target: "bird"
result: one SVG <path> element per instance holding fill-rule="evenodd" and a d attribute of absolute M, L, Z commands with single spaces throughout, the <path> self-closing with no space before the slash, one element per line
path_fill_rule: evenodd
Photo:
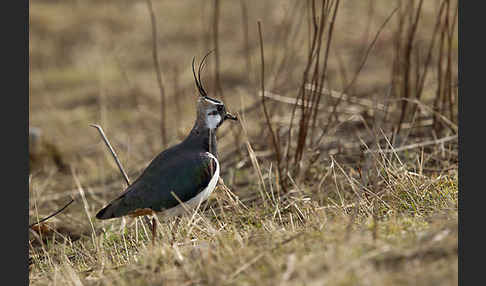
<path fill-rule="evenodd" d="M 199 94 L 197 101 L 197 113 L 194 125 L 189 134 L 179 143 L 159 153 L 150 163 L 136 180 L 126 188 L 124 192 L 96 213 L 96 218 L 102 220 L 117 218 L 126 216 L 135 217 L 143 215 L 152 215 L 152 242 L 154 242 L 155 230 L 156 225 L 154 215 L 160 213 L 165 217 L 178 216 L 184 213 L 186 208 L 194 208 L 207 199 L 215 189 L 219 178 L 221 167 L 218 158 L 216 135 L 217 129 L 227 120 L 238 121 L 238 118 L 227 111 L 224 103 L 216 99 L 209 97 L 201 81 L 201 74 L 206 57 L 212 52 L 208 52 L 200 63 L 197 77 L 195 69 L 195 57 L 192 62 L 192 69 L 196 86 Z M 185 206 L 180 205 L 182 201 Z"/>

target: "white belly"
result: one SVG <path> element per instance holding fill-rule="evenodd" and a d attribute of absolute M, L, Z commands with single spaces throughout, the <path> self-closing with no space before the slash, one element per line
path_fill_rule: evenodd
<path fill-rule="evenodd" d="M 216 162 L 216 169 L 207 187 L 202 191 L 195 197 L 189 200 L 184 203 L 186 207 L 190 210 L 194 209 L 201 203 L 205 201 L 211 194 L 215 188 L 217 184 L 219 178 L 220 168 L 219 163 L 216 157 L 207 151 L 206 154 Z M 163 216 L 176 216 L 184 214 L 185 211 L 183 206 L 179 205 L 178 206 L 162 211 Z"/>

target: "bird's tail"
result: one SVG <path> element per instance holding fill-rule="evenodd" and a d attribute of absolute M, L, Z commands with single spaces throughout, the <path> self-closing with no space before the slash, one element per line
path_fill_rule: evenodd
<path fill-rule="evenodd" d="M 117 217 L 114 212 L 115 207 L 114 207 L 113 203 L 111 203 L 99 211 L 96 215 L 96 218 L 99 219 L 109 219 Z"/>

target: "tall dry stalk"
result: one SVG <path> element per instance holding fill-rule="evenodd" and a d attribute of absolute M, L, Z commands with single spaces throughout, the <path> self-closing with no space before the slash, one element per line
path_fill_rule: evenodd
<path fill-rule="evenodd" d="M 392 82 L 393 94 L 399 99 L 400 109 L 399 115 L 394 128 L 396 135 L 400 133 L 404 124 L 415 119 L 418 105 L 413 105 L 409 113 L 409 103 L 411 99 L 421 100 L 424 90 L 425 84 L 430 68 L 434 60 L 437 74 L 437 87 L 433 102 L 434 111 L 444 115 L 454 123 L 455 119 L 453 90 L 455 81 L 452 71 L 452 41 L 457 20 L 457 3 L 454 11 L 450 0 L 443 0 L 439 2 L 433 31 L 427 42 L 421 44 L 417 38 L 418 31 L 423 28 L 421 22 L 423 6 L 423 0 L 417 1 L 413 0 L 401 2 L 398 23 L 395 33 L 394 58 L 392 73 Z M 443 121 L 435 114 L 433 114 L 434 127 L 438 132 L 444 125 L 438 124 Z M 422 54 L 425 44 L 427 44 L 425 60 Z"/>
<path fill-rule="evenodd" d="M 310 2 L 311 21 L 311 44 L 307 59 L 307 63 L 304 70 L 300 87 L 296 102 L 293 107 L 291 117 L 287 141 L 286 161 L 285 172 L 290 172 L 289 166 L 292 160 L 297 175 L 300 169 L 299 166 L 308 143 L 309 129 L 315 125 L 315 121 L 317 110 L 322 94 L 322 89 L 326 80 L 327 65 L 334 24 L 339 7 L 340 1 L 324 0 L 321 3 L 320 12 L 318 13 L 315 0 Z M 290 149 L 292 145 L 292 131 L 296 110 L 299 105 L 300 109 L 300 116 L 298 123 L 297 138 L 296 146 L 293 154 Z M 309 90 L 305 87 L 309 82 L 318 89 Z M 325 47 L 323 58 L 321 56 L 322 47 Z M 327 36 L 325 40 L 322 37 L 327 30 Z"/>
<path fill-rule="evenodd" d="M 332 41 L 334 26 L 340 4 L 340 0 L 322 0 L 318 8 L 315 0 L 311 0 L 301 8 L 311 12 L 311 43 L 297 96 L 292 108 L 286 142 L 282 145 L 279 134 L 275 131 L 270 119 L 265 100 L 265 87 L 264 83 L 265 69 L 261 23 L 258 20 L 258 28 L 260 43 L 261 65 L 261 89 L 262 103 L 266 124 L 269 130 L 277 162 L 278 177 L 282 188 L 286 189 L 288 176 L 296 177 L 300 170 L 299 166 L 306 148 L 313 142 L 309 138 L 313 136 L 313 131 L 316 127 L 318 107 L 320 103 L 323 89 L 327 76 L 328 59 Z M 280 63 L 272 62 L 278 69 L 274 83 L 285 66 L 287 59 L 286 55 Z M 284 36 L 277 34 L 277 38 L 281 38 L 286 42 L 290 39 L 294 39 L 297 35 L 297 31 L 291 35 L 287 32 Z M 295 135 L 293 128 L 294 120 L 298 120 L 298 128 Z M 305 87 L 309 84 L 318 87 L 315 89 L 309 89 Z M 295 14 L 296 9 L 292 9 L 286 16 Z M 286 151 L 282 150 L 285 145 Z M 296 4 L 294 8 L 300 7 Z M 296 108 L 300 109 L 298 114 Z M 284 18 L 283 28 L 285 23 Z"/>
<path fill-rule="evenodd" d="M 261 66 L 261 86 L 262 104 L 264 112 L 266 123 L 270 131 L 273 145 L 276 155 L 277 163 L 277 167 L 278 173 L 280 178 L 282 178 L 281 169 L 281 155 L 279 143 L 279 139 L 274 131 L 270 120 L 265 102 L 265 84 L 264 86 L 265 78 L 265 64 L 264 57 L 263 38 L 261 26 L 261 22 L 259 21 L 257 22 L 258 28 L 259 38 L 260 44 Z M 281 186 L 284 188 L 286 186 Z"/>
<path fill-rule="evenodd" d="M 346 84 L 341 96 L 331 107 L 331 111 L 327 118 L 327 123 L 323 126 L 318 126 L 318 114 L 323 96 L 330 96 L 324 87 L 328 77 L 328 62 L 331 49 L 334 29 L 340 5 L 340 0 L 323 0 L 318 2 L 314 0 L 306 2 L 308 4 L 302 8 L 308 13 L 309 25 L 309 46 L 306 64 L 303 71 L 299 90 L 291 110 L 289 129 L 283 147 L 280 141 L 280 137 L 270 128 L 274 149 L 277 159 L 281 158 L 281 164 L 276 164 L 280 174 L 285 174 L 279 177 L 283 186 L 289 173 L 298 178 L 302 161 L 307 150 L 316 147 L 333 123 L 337 123 L 337 108 L 341 104 L 343 97 L 355 83 L 368 58 L 368 57 L 380 34 L 398 9 L 393 10 L 380 27 L 365 51 L 358 67 L 350 81 Z M 321 134 L 316 136 L 317 127 L 321 128 Z M 271 126 L 267 118 L 267 126 Z M 285 145 L 285 151 L 281 150 Z M 293 122 L 297 121 L 296 127 Z"/>
<path fill-rule="evenodd" d="M 160 109 L 161 115 L 161 124 L 160 126 L 162 143 L 163 147 L 167 146 L 167 138 L 165 124 L 166 119 L 165 110 L 165 94 L 159 62 L 158 50 L 157 39 L 157 33 L 156 18 L 153 9 L 151 0 L 146 0 L 147 5 L 149 12 L 151 21 L 152 39 L 152 55 L 155 69 L 156 73 L 156 78 L 158 85 L 160 93 L 161 103 Z"/>
<path fill-rule="evenodd" d="M 419 21 L 421 17 L 422 8 L 423 0 L 420 0 L 417 7 L 415 7 L 415 1 L 413 0 L 408 2 L 408 6 L 406 10 L 406 14 L 403 14 L 402 17 L 406 17 L 408 21 L 408 27 L 406 27 L 406 32 L 403 55 L 400 59 L 402 61 L 399 65 L 403 66 L 402 81 L 402 92 L 401 97 L 409 99 L 412 92 L 411 85 L 412 61 L 412 54 L 417 30 Z M 402 101 L 401 112 L 399 122 L 397 128 L 397 133 L 399 133 L 401 129 L 401 125 L 405 117 L 407 109 L 408 101 Z M 400 21 L 406 21 L 404 18 Z"/>
<path fill-rule="evenodd" d="M 223 101 L 225 101 L 221 85 L 220 74 L 220 60 L 219 37 L 219 30 L 220 8 L 220 4 L 219 0 L 214 0 L 213 21 L 213 44 L 215 51 L 215 55 L 214 78 L 214 85 L 216 92 L 216 96 L 221 97 Z"/>
<path fill-rule="evenodd" d="M 252 68 L 250 54 L 249 30 L 249 25 L 248 12 L 247 1 L 245 0 L 240 0 L 241 9 L 242 17 L 243 39 L 244 48 L 245 54 L 245 59 L 246 69 L 247 79 L 248 83 L 251 83 L 251 78 Z"/>
<path fill-rule="evenodd" d="M 449 0 L 444 0 L 446 13 L 441 20 L 439 51 L 437 66 L 438 87 L 436 93 L 436 97 L 434 101 L 434 110 L 442 114 L 445 114 L 450 121 L 457 122 L 456 115 L 454 111 L 455 104 L 458 100 L 453 97 L 458 94 L 452 91 L 457 87 L 457 76 L 452 73 L 453 38 L 457 21 L 458 4 L 453 8 Z M 445 127 L 438 116 L 434 115 L 434 128 L 439 131 Z"/>
<path fill-rule="evenodd" d="M 215 94 L 217 97 L 221 97 L 222 101 L 226 102 L 222 88 L 220 76 L 220 56 L 219 35 L 220 13 L 220 4 L 219 0 L 215 0 L 214 3 L 213 16 L 213 20 L 212 24 L 213 28 L 213 42 L 215 54 L 214 79 Z M 241 146 L 241 130 L 237 130 L 232 128 L 230 132 L 233 134 L 234 141 L 236 146 Z M 242 156 L 242 151 L 237 147 L 237 152 Z"/>

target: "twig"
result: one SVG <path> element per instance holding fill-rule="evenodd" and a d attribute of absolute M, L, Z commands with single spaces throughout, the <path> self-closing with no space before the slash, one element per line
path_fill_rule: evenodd
<path fill-rule="evenodd" d="M 322 90 L 317 92 L 329 95 L 330 96 L 337 99 L 341 99 L 350 103 L 351 103 L 363 106 L 372 109 L 383 110 L 387 109 L 386 108 L 384 104 L 376 103 L 371 100 L 366 98 L 362 98 L 352 97 L 343 92 L 325 88 L 321 88 Z M 317 91 L 318 87 L 309 83 L 308 82 L 305 86 L 306 89 L 313 91 Z M 318 107 L 322 107 L 324 105 L 320 103 Z"/>
<path fill-rule="evenodd" d="M 285 171 L 288 172 L 289 170 L 289 165 L 291 158 L 291 154 L 290 150 L 291 148 L 292 134 L 293 124 L 299 100 L 302 100 L 303 104 L 305 101 L 305 97 L 306 91 L 304 88 L 304 84 L 308 81 L 309 75 L 309 71 L 312 65 L 315 52 L 316 49 L 320 51 L 320 47 L 316 47 L 319 27 L 317 23 L 315 7 L 315 0 L 312 0 L 311 3 L 309 19 L 312 19 L 312 28 L 314 29 L 310 29 L 311 23 L 309 23 L 309 28 L 312 34 L 310 38 L 312 43 L 311 43 L 308 54 L 307 61 L 303 74 L 302 84 L 297 95 L 296 100 L 296 104 L 293 105 L 290 119 L 289 128 L 286 145 L 287 145 L 285 153 L 286 161 Z M 297 164 L 297 158 L 301 148 L 301 141 L 299 141 L 295 152 L 294 157 L 295 164 Z M 300 122 L 302 122 L 303 118 L 305 115 L 305 106 L 301 105 L 302 114 Z M 302 132 L 302 128 L 299 128 L 299 140 L 303 137 L 300 134 Z"/>
<path fill-rule="evenodd" d="M 220 74 L 220 58 L 219 39 L 220 5 L 220 0 L 214 0 L 213 23 L 213 42 L 215 54 L 214 78 L 215 94 L 221 97 L 222 101 L 224 102 L 226 101 L 224 95 L 221 83 Z M 235 144 L 238 147 L 240 140 L 241 131 L 239 132 L 235 129 L 231 127 L 230 131 L 233 135 Z M 238 154 L 242 155 L 241 149 L 238 149 Z"/>
<path fill-rule="evenodd" d="M 360 64 L 351 81 L 344 89 L 342 93 L 343 95 L 344 96 L 354 84 L 358 77 L 366 62 L 371 51 L 375 45 L 382 31 L 387 24 L 395 13 L 396 13 L 399 8 L 400 7 L 396 7 L 385 20 L 380 27 L 375 35 L 375 36 L 373 40 L 368 47 L 363 59 Z M 337 111 L 337 107 L 341 102 L 341 97 L 333 106 L 333 110 L 330 117 L 334 116 L 336 111 Z M 331 121 L 329 121 L 324 129 L 324 133 L 326 133 L 330 125 Z"/>
<path fill-rule="evenodd" d="M 263 39 L 261 27 L 261 22 L 257 20 L 258 27 L 260 44 L 261 60 L 261 88 L 262 102 L 265 118 L 270 131 L 272 136 L 272 141 L 276 152 L 277 166 L 278 173 L 280 178 L 282 178 L 281 173 L 281 161 L 280 157 L 281 155 L 277 137 L 272 127 L 268 114 L 265 102 L 265 98 L 264 75 L 265 70 L 264 69 L 265 64 L 264 62 L 264 58 Z"/>
<path fill-rule="evenodd" d="M 220 62 L 219 39 L 219 26 L 220 8 L 220 4 L 219 0 L 214 0 L 213 23 L 213 42 L 215 53 L 215 57 L 214 80 L 216 90 L 216 94 L 220 96 L 223 101 L 225 101 L 224 95 L 222 90 L 220 78 Z"/>
<path fill-rule="evenodd" d="M 245 56 L 246 64 L 247 79 L 249 84 L 251 81 L 251 71 L 252 71 L 250 55 L 249 33 L 248 24 L 248 11 L 247 7 L 246 0 L 240 0 L 241 9 L 242 15 L 242 20 L 243 24 L 242 25 L 243 29 L 244 41 Z"/>
<path fill-rule="evenodd" d="M 161 74 L 158 58 L 158 51 L 156 35 L 157 36 L 156 24 L 156 20 L 155 15 L 153 11 L 151 0 L 146 0 L 148 8 L 150 14 L 152 31 L 152 53 L 156 74 L 157 82 L 159 87 L 161 99 L 161 132 L 162 142 L 163 146 L 166 146 L 167 142 L 165 124 L 165 94 Z"/>
<path fill-rule="evenodd" d="M 70 204 L 74 202 L 74 199 L 70 199 L 72 200 L 69 202 L 63 207 L 57 211 L 47 217 L 40 220 L 36 222 L 29 225 L 29 228 L 33 228 L 32 227 L 45 221 L 58 214 L 68 207 Z"/>
<path fill-rule="evenodd" d="M 100 126 L 96 124 L 90 124 L 91 127 L 93 127 L 97 128 L 104 141 L 106 145 L 109 149 L 112 155 L 115 160 L 118 167 L 120 171 L 128 186 L 132 185 L 131 184 L 129 179 L 120 162 L 116 153 L 109 142 L 101 126 Z M 151 225 L 150 221 L 148 216 L 144 216 L 144 218 L 145 222 L 149 225 Z"/>
<path fill-rule="evenodd" d="M 430 107 L 416 99 L 401 98 L 397 100 L 402 100 L 414 103 L 430 112 L 434 115 L 434 120 L 437 118 L 442 119 L 444 123 L 448 125 L 449 128 L 455 132 L 458 132 L 458 127 L 454 122 L 450 121 L 447 117 L 443 115 L 439 112 Z"/>
<path fill-rule="evenodd" d="M 320 85 L 320 90 L 322 90 L 327 74 L 327 68 L 329 53 L 331 42 L 333 37 L 332 37 L 334 29 L 334 24 L 336 20 L 338 9 L 340 2 L 341 1 L 337 0 L 334 4 L 334 11 L 332 15 L 332 19 L 329 24 L 330 26 L 328 31 L 325 54 L 324 59 L 324 65 L 323 63 Z M 311 105 L 311 115 L 314 108 L 313 115 L 311 131 L 311 143 L 316 125 L 317 109 L 319 104 L 322 97 L 318 94 L 313 93 L 317 98 L 315 102 Z"/>
<path fill-rule="evenodd" d="M 417 29 L 420 16 L 422 9 L 423 0 L 420 0 L 417 8 L 415 17 L 409 28 L 407 37 L 406 42 L 404 59 L 400 59 L 403 63 L 403 92 L 402 97 L 409 98 L 411 92 L 410 89 L 411 58 Z M 401 130 L 400 126 L 404 121 L 407 109 L 408 101 L 403 101 L 402 105 L 400 117 L 398 122 L 396 134 L 399 134 Z M 414 2 L 410 5 L 414 6 Z M 412 19 L 410 16 L 410 22 Z"/>
<path fill-rule="evenodd" d="M 424 147 L 424 146 L 441 144 L 450 141 L 454 140 L 458 138 L 458 135 L 453 135 L 451 136 L 445 137 L 440 139 L 427 141 L 408 145 L 397 148 L 382 150 L 367 150 L 363 153 L 389 153 L 403 151 L 420 147 Z"/>
<path fill-rule="evenodd" d="M 130 185 L 131 184 L 129 179 L 127 175 L 120 162 L 116 153 L 109 142 L 101 126 L 96 124 L 90 124 L 90 126 L 95 128 L 98 129 L 98 130 L 104 141 L 106 145 L 109 149 L 112 155 L 115 160 L 118 167 L 121 173 L 127 184 L 128 185 Z"/>
<path fill-rule="evenodd" d="M 265 97 L 273 100 L 276 101 L 293 105 L 297 105 L 299 106 L 306 105 L 309 103 L 306 101 L 300 101 L 295 98 L 291 97 L 283 96 L 279 94 L 274 93 L 267 91 L 263 94 L 264 98 Z M 324 104 L 319 104 L 318 108 L 322 108 L 326 107 Z M 259 93 L 258 91 L 259 96 L 263 96 L 260 90 Z"/>
<path fill-rule="evenodd" d="M 440 21 L 444 10 L 446 1 L 443 1 L 440 6 L 438 14 L 432 35 L 430 44 L 429 46 L 427 55 L 424 66 L 424 71 L 419 80 L 418 85 L 417 83 L 416 99 L 420 100 L 427 76 L 429 70 L 429 66 L 431 62 L 432 58 L 433 51 L 435 51 L 434 46 L 435 48 L 435 41 L 439 33 L 437 32 L 440 26 L 441 21 Z M 413 107 L 413 111 L 412 114 L 416 113 L 417 106 L 416 105 Z"/>

